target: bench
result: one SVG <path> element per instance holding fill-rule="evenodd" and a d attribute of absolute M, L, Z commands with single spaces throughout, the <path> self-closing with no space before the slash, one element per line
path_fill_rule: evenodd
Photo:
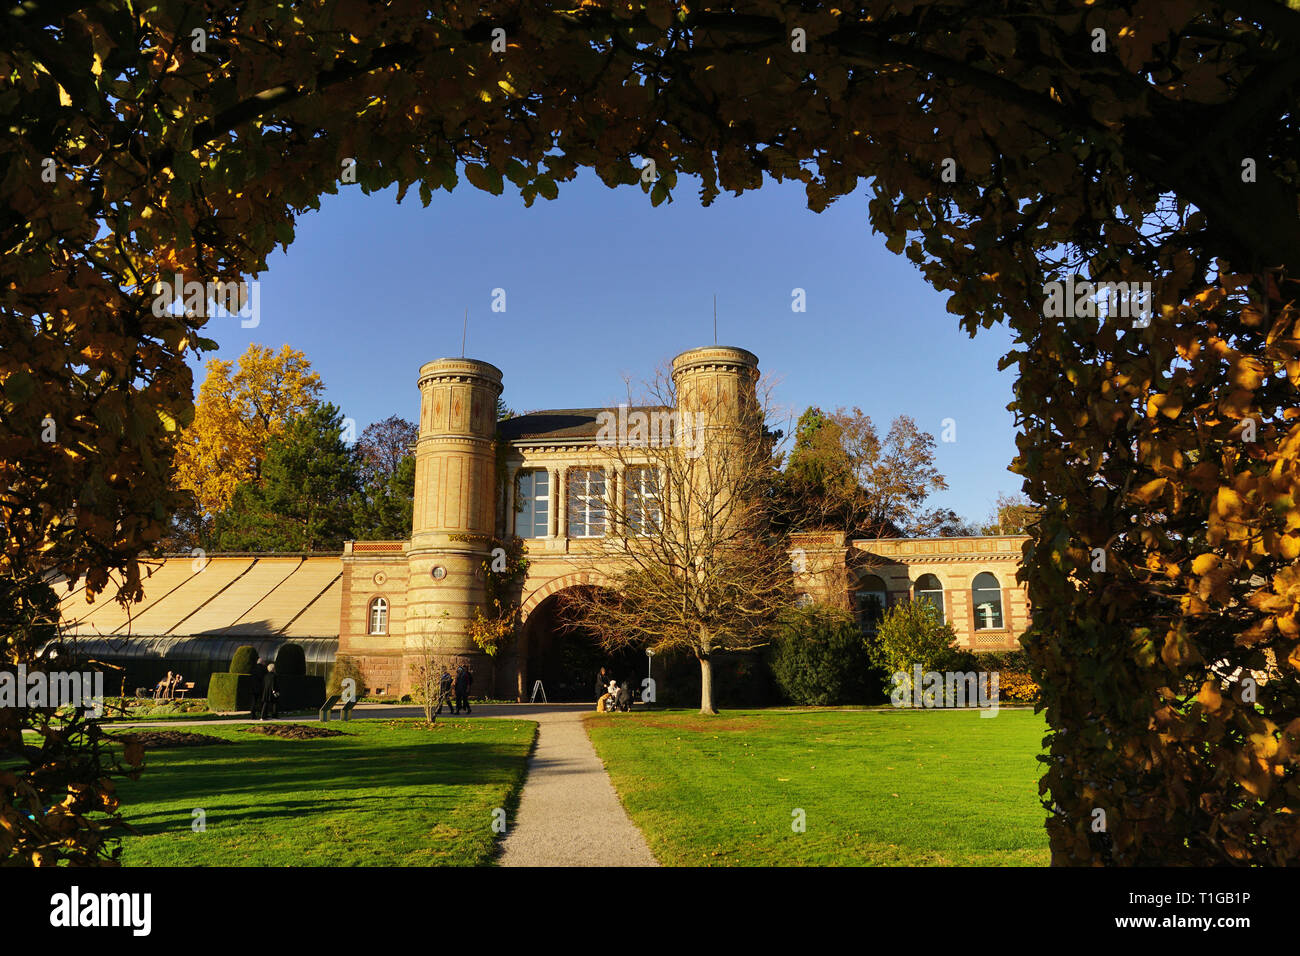
<path fill-rule="evenodd" d="M 174 691 L 174 699 L 184 699 L 187 693 L 195 689 L 196 683 L 191 681 L 192 682 L 186 682 Z"/>

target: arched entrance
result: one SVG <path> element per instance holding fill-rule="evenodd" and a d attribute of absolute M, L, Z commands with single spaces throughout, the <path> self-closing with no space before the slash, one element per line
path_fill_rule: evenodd
<path fill-rule="evenodd" d="M 628 681 L 634 693 L 639 690 L 641 678 L 645 676 L 646 656 L 640 649 L 628 648 L 611 652 L 602 648 L 592 632 L 583 626 L 578 612 L 572 602 L 575 592 L 595 585 L 574 585 L 552 593 L 536 605 L 523 623 L 519 645 L 520 684 L 526 696 L 530 695 L 537 679 L 542 681 L 548 700 L 554 702 L 594 702 L 596 677 L 603 665 L 617 681 Z"/>

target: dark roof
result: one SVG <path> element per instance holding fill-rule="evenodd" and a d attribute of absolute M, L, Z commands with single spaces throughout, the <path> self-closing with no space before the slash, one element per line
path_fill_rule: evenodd
<path fill-rule="evenodd" d="M 600 428 L 598 417 L 601 413 L 610 412 L 618 415 L 618 407 L 539 410 L 515 417 L 499 423 L 498 428 L 502 437 L 509 441 L 554 439 L 567 440 L 594 440 Z M 640 411 L 651 412 L 671 411 L 665 406 L 628 406 L 628 412 Z"/>

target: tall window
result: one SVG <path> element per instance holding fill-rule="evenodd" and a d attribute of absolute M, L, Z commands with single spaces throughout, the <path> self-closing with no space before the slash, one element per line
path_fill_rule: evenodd
<path fill-rule="evenodd" d="M 999 629 L 1003 628 L 1002 594 L 999 583 L 993 574 L 985 572 L 976 575 L 972 583 L 972 601 L 974 609 L 975 625 L 977 630 Z"/>
<path fill-rule="evenodd" d="M 627 534 L 632 535 L 649 535 L 658 530 L 662 520 L 661 502 L 657 467 L 649 465 L 628 467 L 625 472 L 625 488 L 627 523 Z"/>
<path fill-rule="evenodd" d="M 859 583 L 854 596 L 860 623 L 865 633 L 874 633 L 877 625 L 883 616 L 887 600 L 887 591 L 885 583 L 879 576 L 867 575 Z"/>
<path fill-rule="evenodd" d="M 605 534 L 606 516 L 606 486 L 604 470 L 595 468 L 572 469 L 568 476 L 568 535 L 573 538 L 600 537 Z"/>
<path fill-rule="evenodd" d="M 537 538 L 546 536 L 548 532 L 549 514 L 549 473 L 545 470 L 522 471 L 518 477 L 518 503 L 520 507 L 516 517 L 516 535 L 525 538 Z"/>
<path fill-rule="evenodd" d="M 938 578 L 932 574 L 924 574 L 915 582 L 913 590 L 915 600 L 922 601 L 927 601 L 935 607 L 942 621 L 944 617 L 943 587 Z"/>
<path fill-rule="evenodd" d="M 370 602 L 369 619 L 369 635 L 383 635 L 387 633 L 388 602 L 384 597 L 376 597 Z"/>

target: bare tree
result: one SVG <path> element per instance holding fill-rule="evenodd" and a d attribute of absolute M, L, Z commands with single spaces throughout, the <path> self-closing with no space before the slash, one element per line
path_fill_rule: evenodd
<path fill-rule="evenodd" d="M 363 480 L 366 484 L 387 482 L 393 478 L 404 458 L 413 454 L 413 447 L 418 437 L 418 426 L 399 416 L 391 415 L 387 419 L 370 424 L 363 430 L 356 443 L 356 447 L 361 459 Z"/>
<path fill-rule="evenodd" d="M 772 520 L 774 468 L 772 431 L 766 427 L 769 403 L 743 388 L 739 401 L 719 399 L 702 389 L 680 396 L 666 368 L 645 388 L 649 398 L 639 405 L 629 404 L 607 412 L 597 441 L 604 460 L 598 471 L 570 472 L 568 515 L 599 535 L 590 555 L 593 568 L 616 568 L 610 588 L 572 591 L 571 604 L 608 649 L 630 646 L 690 651 L 700 663 L 702 714 L 716 714 L 712 665 L 717 655 L 756 648 L 768 642 L 774 616 L 793 599 L 790 565 L 783 538 L 775 532 Z"/>
<path fill-rule="evenodd" d="M 437 656 L 441 646 L 441 636 L 448 613 L 444 611 L 436 623 L 433 634 L 425 633 L 420 637 L 416 655 L 409 661 L 411 682 L 412 698 L 422 707 L 427 723 L 431 725 L 435 723 L 441 695 L 440 677 L 445 668 L 445 662 Z"/>

